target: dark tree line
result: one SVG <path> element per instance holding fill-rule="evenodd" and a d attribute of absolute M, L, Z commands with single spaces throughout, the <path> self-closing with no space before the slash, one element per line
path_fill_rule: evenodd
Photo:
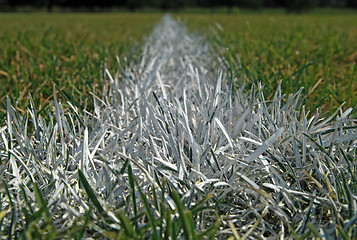
<path fill-rule="evenodd" d="M 357 0 L 0 0 L 0 10 L 16 11 L 17 7 L 22 6 L 31 6 L 37 8 L 45 8 L 49 11 L 52 11 L 53 7 L 67 8 L 73 10 L 84 9 L 90 11 L 102 10 L 104 11 L 114 7 L 126 8 L 132 11 L 146 7 L 160 8 L 163 10 L 178 10 L 185 7 L 202 7 L 206 8 L 227 7 L 228 11 L 234 7 L 257 9 L 265 7 L 274 8 L 274 7 L 285 8 L 290 12 L 297 12 L 316 7 L 324 7 L 328 6 L 335 7 L 352 7 L 357 8 Z"/>

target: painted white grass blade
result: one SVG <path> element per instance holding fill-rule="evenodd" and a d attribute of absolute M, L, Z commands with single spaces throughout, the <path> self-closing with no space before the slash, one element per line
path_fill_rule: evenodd
<path fill-rule="evenodd" d="M 232 155 L 234 155 L 234 149 L 233 144 L 229 135 L 223 125 L 219 120 L 219 119 L 215 117 L 214 119 L 218 125 L 221 129 L 229 144 L 232 150 Z"/>
<path fill-rule="evenodd" d="M 341 120 L 347 118 L 345 117 L 349 116 L 353 109 L 354 108 L 349 108 L 344 112 L 342 113 L 340 117 L 337 118 L 337 120 Z"/>
<path fill-rule="evenodd" d="M 163 99 L 166 100 L 167 100 L 167 96 L 166 91 L 164 86 L 159 72 L 156 73 L 157 79 L 158 79 L 162 94 L 163 94 Z"/>
<path fill-rule="evenodd" d="M 12 129 L 11 114 L 10 114 L 12 110 L 11 109 L 9 97 L 7 95 L 6 99 L 7 113 L 7 127 L 8 137 L 9 139 L 7 141 L 7 146 L 6 144 L 7 149 L 12 149 Z"/>
<path fill-rule="evenodd" d="M 88 172 L 85 170 L 88 169 L 88 156 L 87 152 L 88 148 L 88 129 L 86 128 L 84 132 L 84 136 L 82 144 L 82 148 L 80 161 L 79 165 L 80 167 L 79 169 L 84 173 Z M 87 175 L 86 177 L 88 177 Z"/>
<path fill-rule="evenodd" d="M 90 154 L 91 159 L 93 159 L 98 150 L 101 144 L 102 146 L 103 142 L 103 141 L 107 132 L 108 131 L 104 130 L 103 131 L 100 137 L 95 139 L 96 141 L 95 145 Z M 91 143 L 90 145 L 92 145 Z M 93 143 L 94 145 L 94 142 Z"/>
<path fill-rule="evenodd" d="M 284 127 L 280 128 L 270 137 L 260 146 L 251 154 L 245 159 L 245 161 L 250 162 L 254 160 L 259 158 L 259 156 L 265 152 L 269 147 L 270 146 L 278 139 L 283 132 L 284 128 L 282 128 Z"/>
<path fill-rule="evenodd" d="M 53 92 L 55 108 L 55 116 L 57 121 L 58 127 L 59 132 L 60 136 L 61 143 L 64 145 L 64 137 L 62 123 L 62 110 L 57 100 L 55 88 L 55 85 L 53 85 Z"/>
<path fill-rule="evenodd" d="M 246 92 L 243 87 L 231 89 L 237 79 L 227 79 L 223 65 L 227 59 L 210 54 L 220 52 L 210 48 L 207 39 L 196 34 L 190 34 L 186 28 L 169 16 L 165 16 L 146 39 L 139 54 L 119 68 L 120 74 L 112 75 L 105 67 L 103 97 L 91 94 L 94 99 L 93 112 L 78 109 L 69 102 L 66 110 L 61 104 L 54 92 L 54 112 L 43 118 L 37 113 L 31 99 L 27 115 L 22 115 L 7 101 L 7 113 L 6 126 L 0 127 L 0 174 L 9 190 L 9 195 L 0 187 L 1 209 L 22 209 L 27 195 L 30 205 L 36 205 L 30 182 L 34 178 L 45 199 L 52 218 L 56 226 L 68 226 L 86 216 L 90 217 L 90 232 L 102 237 L 103 231 L 123 233 L 118 221 L 118 211 L 129 216 L 126 222 L 136 230 L 145 229 L 145 239 L 165 228 L 168 223 L 180 219 L 179 211 L 192 216 L 191 228 L 196 232 L 221 220 L 215 238 L 227 239 L 233 228 L 237 235 L 252 238 L 262 237 L 273 239 L 289 236 L 294 230 L 298 237 L 311 231 L 311 226 L 316 227 L 316 232 L 324 232 L 328 239 L 334 239 L 340 236 L 341 229 L 348 235 L 354 231 L 355 226 L 354 210 L 357 205 L 354 188 L 357 183 L 356 171 L 357 133 L 356 121 L 350 118 L 351 109 L 337 111 L 332 117 L 322 118 L 318 110 L 312 114 L 299 109 L 301 90 L 284 98 L 280 85 L 271 99 L 265 99 L 261 83 Z M 91 204 L 77 177 L 80 169 L 91 184 L 90 193 L 100 210 L 95 209 L 87 216 Z M 18 224 L 13 228 L 18 232 L 23 230 L 24 217 L 20 213 L 16 217 Z M 11 222 L 11 214 L 5 214 L 2 223 L 6 230 Z M 176 200 L 180 200 L 187 209 L 177 209 Z M 177 229 L 177 238 L 184 238 L 182 230 Z M 172 209 L 165 215 L 161 215 L 165 209 Z M 173 200 L 172 191 L 179 193 Z M 110 217 L 101 218 L 99 212 Z"/>
<path fill-rule="evenodd" d="M 262 143 L 250 138 L 244 137 L 239 137 L 238 139 L 242 141 L 248 142 L 258 146 L 261 146 L 262 144 Z"/>
<path fill-rule="evenodd" d="M 20 171 L 18 167 L 14 158 L 10 156 L 10 160 L 12 171 L 12 173 L 15 177 L 18 183 L 20 183 L 21 182 Z"/>
<path fill-rule="evenodd" d="M 28 167 L 18 155 L 13 150 L 9 150 L 9 153 L 16 158 L 17 162 L 18 160 L 19 162 L 25 170 L 28 176 L 30 177 L 31 181 L 33 181 L 35 180 L 33 176 L 33 175 Z M 13 158 L 11 156 L 10 160 L 12 165 L 12 167 L 15 171 L 14 174 L 18 179 L 20 179 L 19 172 L 17 165 Z"/>

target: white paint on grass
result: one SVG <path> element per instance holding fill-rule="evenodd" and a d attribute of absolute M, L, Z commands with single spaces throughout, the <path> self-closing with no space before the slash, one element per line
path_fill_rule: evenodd
<path fill-rule="evenodd" d="M 299 94 L 289 96 L 286 103 L 281 102 L 280 87 L 271 102 L 265 101 L 263 94 L 253 90 L 250 96 L 243 93 L 242 89 L 229 89 L 231 85 L 210 54 L 211 50 L 207 40 L 199 35 L 188 33 L 187 29 L 169 16 L 165 16 L 147 39 L 140 56 L 134 60 L 118 74 L 113 76 L 106 69 L 106 84 L 103 97 L 95 97 L 94 112 L 81 114 L 71 103 L 66 111 L 55 98 L 55 111 L 51 121 L 47 123 L 31 109 L 29 125 L 34 124 L 35 134 L 29 134 L 24 127 L 26 118 L 20 117 L 14 109 L 8 106 L 8 126 L 0 129 L 1 175 L 7 182 L 16 210 L 25 205 L 18 183 L 23 183 L 24 191 L 33 206 L 35 201 L 29 181 L 35 179 L 49 205 L 49 210 L 58 227 L 71 224 L 75 217 L 81 215 L 89 209 L 86 194 L 79 186 L 78 173 L 79 167 L 98 197 L 98 202 L 112 219 L 114 228 L 119 227 L 119 222 L 112 211 L 117 211 L 124 202 L 127 217 L 135 217 L 130 193 L 132 189 L 130 181 L 131 175 L 127 163 L 131 166 L 133 174 L 141 190 L 147 198 L 154 216 L 158 217 L 160 210 L 154 205 L 153 188 L 161 196 L 160 186 L 165 178 L 170 187 L 177 190 L 188 208 L 192 208 L 210 193 L 213 199 L 205 204 L 213 206 L 218 199 L 225 198 L 217 210 L 203 211 L 195 219 L 195 229 L 201 229 L 214 223 L 220 214 L 224 217 L 218 237 L 226 238 L 225 233 L 232 231 L 227 222 L 232 220 L 238 233 L 248 235 L 256 231 L 245 226 L 254 226 L 261 236 L 278 238 L 280 229 L 288 229 L 291 222 L 301 222 L 305 217 L 304 204 L 308 198 L 315 199 L 314 209 L 319 212 L 327 204 L 336 208 L 334 212 L 344 212 L 348 210 L 343 204 L 335 205 L 332 198 L 322 195 L 317 198 L 315 189 L 302 189 L 298 181 L 307 178 L 306 172 L 319 171 L 315 178 L 324 183 L 328 177 L 333 184 L 330 167 L 340 171 L 348 178 L 347 163 L 337 148 L 332 148 L 329 157 L 320 150 L 338 142 L 341 149 L 352 156 L 356 149 L 357 133 L 355 127 L 342 130 L 344 126 L 353 125 L 353 121 L 347 117 L 349 111 L 343 112 L 338 120 L 319 121 L 317 116 L 308 118 L 305 113 L 300 114 L 295 107 Z M 146 211 L 135 186 L 137 214 Z M 173 209 L 177 207 L 166 191 L 163 201 Z M 2 194 L 2 209 L 10 208 L 6 194 Z M 147 224 L 147 218 L 138 218 L 138 224 Z M 10 224 L 10 217 L 6 216 L 2 224 Z M 93 217 L 99 219 L 98 212 L 94 211 Z M 339 162 L 331 161 L 338 156 Z M 299 234 L 306 229 L 297 229 Z M 19 214 L 17 220 L 24 217 Z M 327 161 L 334 165 L 327 166 Z M 304 152 L 302 159 L 301 148 Z"/>

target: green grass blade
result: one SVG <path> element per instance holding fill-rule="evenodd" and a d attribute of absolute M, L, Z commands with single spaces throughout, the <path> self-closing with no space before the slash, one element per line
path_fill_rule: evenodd
<path fill-rule="evenodd" d="M 78 172 L 79 180 L 83 186 L 88 196 L 88 197 L 91 201 L 98 211 L 100 215 L 105 216 L 107 215 L 99 201 L 93 190 L 89 184 L 81 170 L 78 169 Z"/>
<path fill-rule="evenodd" d="M 133 205 L 133 211 L 135 217 L 137 214 L 137 206 L 136 202 L 135 187 L 135 179 L 133 175 L 132 169 L 130 164 L 128 164 L 128 174 L 130 189 L 130 194 L 132 199 Z"/>
<path fill-rule="evenodd" d="M 87 213 L 85 217 L 83 225 L 81 226 L 82 228 L 80 232 L 75 237 L 76 240 L 84 239 L 83 238 L 84 234 L 86 230 L 86 228 L 89 223 L 91 218 L 92 208 L 91 206 Z"/>
<path fill-rule="evenodd" d="M 8 233 L 8 238 L 9 240 L 13 239 L 13 235 L 16 227 L 15 228 L 16 223 L 17 223 L 15 219 L 16 217 L 16 212 L 15 205 L 13 201 L 10 193 L 8 187 L 7 183 L 4 181 L 3 180 L 3 185 L 7 196 L 9 200 L 10 206 L 10 211 L 12 211 L 11 219 L 9 228 Z"/>
<path fill-rule="evenodd" d="M 43 216 L 46 221 L 52 221 L 52 219 L 49 210 L 47 206 L 47 202 L 45 200 L 41 191 L 38 187 L 36 183 L 34 182 L 33 181 L 34 194 L 38 205 L 40 209 L 44 209 Z"/>
<path fill-rule="evenodd" d="M 181 221 L 183 225 L 184 235 L 186 240 L 187 239 L 191 240 L 195 239 L 194 224 L 192 223 L 194 223 L 191 212 L 187 210 L 185 210 L 185 208 L 180 198 L 178 192 L 177 194 L 176 190 L 172 190 L 172 198 L 174 201 L 177 207 Z"/>
<path fill-rule="evenodd" d="M 126 216 L 124 212 L 120 211 L 119 210 L 118 214 L 120 221 L 128 237 L 135 239 L 136 238 L 136 234 L 131 222 L 130 223 L 130 219 Z"/>
<path fill-rule="evenodd" d="M 151 207 L 149 203 L 147 198 L 146 197 L 142 192 L 140 187 L 135 178 L 134 180 L 135 184 L 139 193 L 141 199 L 145 209 L 145 212 L 148 218 L 152 231 L 152 238 L 155 239 L 159 239 L 159 237 L 156 228 L 156 224 L 154 216 L 152 212 Z"/>

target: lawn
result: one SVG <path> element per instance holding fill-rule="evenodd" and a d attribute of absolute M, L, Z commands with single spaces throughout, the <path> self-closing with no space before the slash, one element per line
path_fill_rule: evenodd
<path fill-rule="evenodd" d="M 198 30 L 202 34 L 210 36 L 215 44 L 215 52 L 226 59 L 225 66 L 239 85 L 257 83 L 261 81 L 265 86 L 266 96 L 272 96 L 280 80 L 284 94 L 294 93 L 303 87 L 304 104 L 313 111 L 317 108 L 332 112 L 345 102 L 345 108 L 353 106 L 356 113 L 357 95 L 357 76 L 355 63 L 357 59 L 357 13 L 348 11 L 317 10 L 315 14 L 311 13 L 299 15 L 288 15 L 280 13 L 272 14 L 268 12 L 260 14 L 219 15 L 221 14 L 193 15 L 188 14 L 179 16 L 193 31 Z"/>
<path fill-rule="evenodd" d="M 5 114 L 5 97 L 9 94 L 12 104 L 25 111 L 28 106 L 28 92 L 32 95 L 36 107 L 41 106 L 42 111 L 46 111 L 47 107 L 52 101 L 52 85 L 55 84 L 68 95 L 72 102 L 76 102 L 78 107 L 83 108 L 86 98 L 90 107 L 89 92 L 97 93 L 102 85 L 104 63 L 111 70 L 115 71 L 120 68 L 116 56 L 121 60 L 121 64 L 125 65 L 125 61 L 132 56 L 136 46 L 140 46 L 144 36 L 150 33 L 157 21 L 161 18 L 161 14 L 73 14 L 69 13 L 59 14 L 34 13 L 22 14 L 8 14 L 0 13 L 0 82 L 2 86 L 0 90 L 0 116 L 2 124 Z"/>
<path fill-rule="evenodd" d="M 349 11 L 345 14 L 329 10 L 325 15 L 323 11 L 302 15 L 285 15 L 280 12 L 259 14 L 255 13 L 234 15 L 210 14 L 182 14 L 178 16 L 192 30 L 208 36 L 212 41 L 215 53 L 224 58 L 227 71 L 235 78 L 238 85 L 262 82 L 265 86 L 264 92 L 271 97 L 281 79 L 283 92 L 287 94 L 296 92 L 303 86 L 304 103 L 310 109 L 322 108 L 323 111 L 334 111 L 343 103 L 347 107 L 357 105 L 357 82 L 355 72 L 355 62 L 357 58 L 357 16 Z M 143 36 L 147 35 L 162 15 L 141 13 L 135 14 L 62 14 L 30 13 L 28 14 L 1 14 L 0 51 L 0 81 L 3 86 L 0 91 L 0 115 L 2 120 L 5 113 L 4 97 L 9 94 L 12 103 L 24 111 L 28 105 L 27 94 L 31 92 L 36 106 L 41 106 L 42 111 L 50 103 L 53 82 L 82 108 L 90 92 L 95 92 L 100 89 L 104 64 L 114 71 L 119 68 L 116 56 L 123 62 L 125 58 L 130 58 L 132 49 L 141 44 Z"/>
<path fill-rule="evenodd" d="M 0 38 L 1 117 L 0 134 L 0 173 L 2 180 L 0 191 L 0 235 L 8 238 L 31 239 L 81 239 L 85 237 L 113 239 L 215 239 L 245 239 L 267 237 L 284 239 L 335 238 L 348 239 L 357 237 L 357 177 L 356 121 L 348 114 L 356 112 L 356 83 L 354 71 L 357 54 L 357 28 L 355 15 L 324 14 L 290 15 L 276 13 L 228 15 L 216 14 L 173 14 L 174 18 L 160 14 L 135 13 L 105 14 L 32 14 L 2 14 Z M 322 112 L 310 113 L 298 105 L 305 104 L 308 109 L 322 108 Z M 344 103 L 343 109 L 330 117 L 326 116 Z M 176 22 L 175 18 L 181 19 L 190 30 Z M 302 95 L 294 94 L 303 86 Z M 281 92 L 289 95 L 281 98 Z M 259 80 L 266 86 L 262 89 Z"/>

